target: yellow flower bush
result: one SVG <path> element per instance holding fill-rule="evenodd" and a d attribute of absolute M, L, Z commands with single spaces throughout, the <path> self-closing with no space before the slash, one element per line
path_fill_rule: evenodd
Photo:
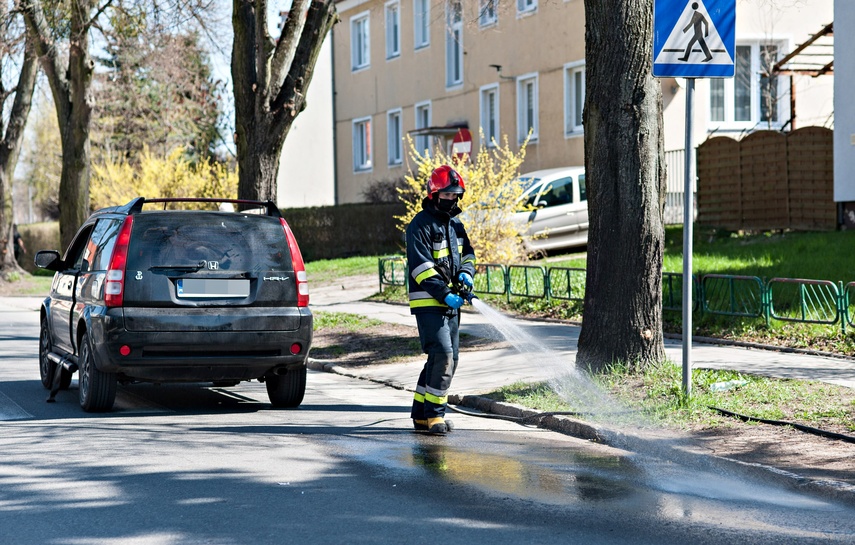
<path fill-rule="evenodd" d="M 164 158 L 154 156 L 148 148 L 144 149 L 136 166 L 125 161 L 115 162 L 109 161 L 98 165 L 94 164 L 90 188 L 90 206 L 94 209 L 125 204 L 136 197 L 143 196 L 147 198 L 191 197 L 214 198 L 237 198 L 238 174 L 219 163 L 193 165 L 184 157 L 184 149 L 179 147 Z"/>
<path fill-rule="evenodd" d="M 482 150 L 471 162 L 466 155 L 460 160 L 437 148 L 432 156 L 423 156 L 416 149 L 412 140 L 407 136 L 410 158 L 416 165 L 405 178 L 404 188 L 398 188 L 399 198 L 406 206 L 405 214 L 395 217 L 399 222 L 398 228 L 405 231 L 408 224 L 422 208 L 421 204 L 426 195 L 426 188 L 431 172 L 436 168 L 444 164 L 450 165 L 461 174 L 465 183 L 465 195 L 460 205 L 464 213 L 459 217 L 463 221 L 479 262 L 509 264 L 527 261 L 527 256 L 522 244 L 523 238 L 520 232 L 525 226 L 514 221 L 514 214 L 526 208 L 518 204 L 525 188 L 523 184 L 513 183 L 520 173 L 520 167 L 524 161 L 527 139 L 516 154 L 509 146 L 506 135 L 502 145 Z"/>

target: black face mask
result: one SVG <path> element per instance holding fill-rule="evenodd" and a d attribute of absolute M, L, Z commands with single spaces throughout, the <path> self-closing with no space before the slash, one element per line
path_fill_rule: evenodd
<path fill-rule="evenodd" d="M 452 210 L 457 204 L 457 199 L 452 200 L 436 198 L 436 205 L 437 209 L 443 212 L 450 214 Z"/>

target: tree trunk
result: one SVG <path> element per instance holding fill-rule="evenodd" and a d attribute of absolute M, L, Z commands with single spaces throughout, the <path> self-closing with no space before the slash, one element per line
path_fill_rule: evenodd
<path fill-rule="evenodd" d="M 12 227 L 14 216 L 11 206 L 12 181 L 24 137 L 24 130 L 31 106 L 38 68 L 37 56 L 32 43 L 28 40 L 26 44 L 23 60 L 8 121 L 5 128 L 0 118 L 0 190 L 0 272 L 20 269 L 14 257 L 14 241 Z"/>
<path fill-rule="evenodd" d="M 88 34 L 96 4 L 95 0 L 72 0 L 68 60 L 67 68 L 62 70 L 58 51 L 45 19 L 40 0 L 22 0 L 21 5 L 29 33 L 35 42 L 42 66 L 51 88 L 56 109 L 61 138 L 63 160 L 59 194 L 60 218 L 60 235 L 62 248 L 67 247 L 76 232 L 89 214 L 90 146 L 89 134 L 92 112 L 91 94 L 90 90 L 94 67 L 89 51 L 89 39 Z"/>
<path fill-rule="evenodd" d="M 293 13 L 300 14 L 307 10 L 306 17 L 288 17 L 279 40 L 274 42 L 267 32 L 267 0 L 233 0 L 233 19 L 234 37 L 231 68 L 234 84 L 236 129 L 235 136 L 239 174 L 238 198 L 275 201 L 277 197 L 277 177 L 281 152 L 287 134 L 295 118 L 305 107 L 305 97 L 323 41 L 337 18 L 332 0 L 294 0 L 291 7 Z"/>
<path fill-rule="evenodd" d="M 604 371 L 611 364 L 619 362 L 640 368 L 664 359 L 661 274 L 664 245 L 664 223 L 665 171 L 662 126 L 661 87 L 652 76 L 652 0 L 585 0 L 586 24 L 586 94 L 584 118 L 585 160 L 590 222 L 583 320 L 578 346 L 577 366 L 596 372 Z"/>

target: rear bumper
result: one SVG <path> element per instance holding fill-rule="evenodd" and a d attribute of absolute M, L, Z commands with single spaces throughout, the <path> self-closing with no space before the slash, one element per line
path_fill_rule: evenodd
<path fill-rule="evenodd" d="M 96 366 L 103 372 L 116 373 L 124 379 L 154 382 L 182 382 L 247 380 L 256 379 L 272 372 L 281 372 L 305 366 L 312 340 L 312 314 L 304 317 L 301 327 L 293 331 L 185 331 L 181 332 L 127 331 L 122 326 L 122 318 L 108 315 L 92 322 L 92 337 Z M 299 350 L 292 354 L 292 346 L 296 349 L 299 344 Z M 126 356 L 121 353 L 129 350 Z"/>

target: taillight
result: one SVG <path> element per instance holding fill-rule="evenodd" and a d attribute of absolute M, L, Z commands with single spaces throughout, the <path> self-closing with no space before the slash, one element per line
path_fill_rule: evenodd
<path fill-rule="evenodd" d="M 106 276 L 104 291 L 105 306 L 109 307 L 117 307 L 122 306 L 123 302 L 124 286 L 128 249 L 133 221 L 133 216 L 127 216 L 124 221 L 120 229 L 110 260 Z"/>
<path fill-rule="evenodd" d="M 307 307 L 309 304 L 309 291 L 306 271 L 303 259 L 295 237 L 289 226 L 284 218 L 280 218 L 286 237 L 291 255 L 292 262 L 297 282 L 297 303 L 298 307 Z"/>

